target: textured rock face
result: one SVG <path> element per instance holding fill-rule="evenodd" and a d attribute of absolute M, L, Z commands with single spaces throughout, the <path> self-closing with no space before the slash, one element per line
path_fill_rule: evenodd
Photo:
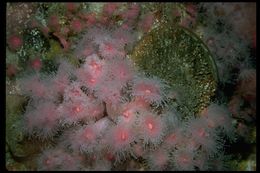
<path fill-rule="evenodd" d="M 37 8 L 37 4 L 33 3 L 7 3 L 6 18 L 6 29 L 8 33 L 17 33 L 21 32 L 24 28 L 28 27 L 28 22 L 30 21 L 31 17 L 35 12 Z"/>

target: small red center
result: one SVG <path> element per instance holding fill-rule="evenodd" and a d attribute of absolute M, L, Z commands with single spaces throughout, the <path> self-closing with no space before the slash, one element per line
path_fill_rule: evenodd
<path fill-rule="evenodd" d="M 176 135 L 174 134 L 173 133 L 170 137 L 171 140 L 175 140 L 176 139 Z"/>
<path fill-rule="evenodd" d="M 46 159 L 45 162 L 46 165 L 49 165 L 51 163 L 50 159 Z"/>
<path fill-rule="evenodd" d="M 99 67 L 98 63 L 97 63 L 94 61 L 93 60 L 90 64 L 92 68 L 93 66 L 94 69 L 98 69 Z"/>
<path fill-rule="evenodd" d="M 13 43 L 15 46 L 19 46 L 21 43 L 21 42 L 20 38 L 16 37 L 13 38 Z"/>
<path fill-rule="evenodd" d="M 113 46 L 111 44 L 107 44 L 105 47 L 106 50 L 108 51 L 112 51 L 113 50 Z"/>
<path fill-rule="evenodd" d="M 145 93 L 150 94 L 151 92 L 148 88 L 147 90 L 146 88 Z"/>
<path fill-rule="evenodd" d="M 125 133 L 124 132 L 121 134 L 121 138 L 124 142 L 126 139 L 127 138 Z"/>
<path fill-rule="evenodd" d="M 124 117 L 129 118 L 130 114 L 131 113 L 127 110 L 123 113 Z"/>
<path fill-rule="evenodd" d="M 75 96 L 80 96 L 80 92 L 78 90 L 74 89 L 72 91 Z"/>
<path fill-rule="evenodd" d="M 186 163 L 188 160 L 186 157 L 183 157 L 182 160 L 182 162 Z"/>
<path fill-rule="evenodd" d="M 91 78 L 90 81 L 93 85 L 95 83 L 95 79 L 93 78 Z"/>
<path fill-rule="evenodd" d="M 86 131 L 84 135 L 86 139 L 93 139 L 93 135 L 90 131 Z"/>
<path fill-rule="evenodd" d="M 151 131 L 154 127 L 152 123 L 148 123 L 148 127 Z"/>
<path fill-rule="evenodd" d="M 75 108 L 74 106 L 74 111 L 75 113 L 79 113 L 81 110 L 82 109 L 78 106 L 76 106 Z"/>

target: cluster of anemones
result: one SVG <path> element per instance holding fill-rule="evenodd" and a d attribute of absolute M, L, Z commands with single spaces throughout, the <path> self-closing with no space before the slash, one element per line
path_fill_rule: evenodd
<path fill-rule="evenodd" d="M 214 104 L 204 111 L 201 118 L 191 118 L 185 121 L 178 114 L 176 110 L 167 104 L 169 87 L 166 83 L 155 77 L 148 77 L 135 69 L 132 61 L 128 58 L 126 49 L 134 45 L 137 36 L 134 30 L 128 27 L 135 18 L 139 10 L 137 5 L 131 5 L 125 15 L 126 21 L 118 28 L 109 26 L 99 24 L 88 29 L 81 42 L 79 42 L 75 51 L 75 56 L 79 61 L 79 66 L 74 66 L 65 61 L 61 61 L 56 72 L 50 75 L 43 75 L 38 72 L 34 75 L 30 75 L 19 80 L 22 93 L 30 97 L 24 116 L 24 131 L 28 136 L 42 139 L 46 141 L 55 141 L 56 147 L 45 149 L 38 159 L 38 170 L 107 170 L 116 169 L 117 165 L 129 159 L 144 159 L 151 170 L 201 170 L 214 169 L 214 159 L 222 157 L 218 152 L 222 149 L 220 134 L 225 133 L 228 137 L 232 137 L 231 120 L 226 109 Z M 105 6 L 104 11 L 110 14 L 117 5 L 112 6 Z M 134 169 L 132 165 L 128 165 L 128 169 Z M 73 11 L 73 7 L 67 7 Z M 66 165 L 74 165 L 69 167 Z"/>

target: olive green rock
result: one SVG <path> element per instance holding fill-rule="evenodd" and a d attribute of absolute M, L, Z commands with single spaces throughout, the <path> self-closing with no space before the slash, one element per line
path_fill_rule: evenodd
<path fill-rule="evenodd" d="M 185 28 L 178 26 L 169 25 L 167 22 L 160 23 L 143 37 L 135 47 L 130 57 L 133 59 L 137 66 L 149 76 L 156 76 L 166 81 L 171 87 L 172 91 L 168 96 L 174 95 L 178 108 L 184 115 L 195 114 L 202 110 L 209 104 L 212 96 L 214 96 L 218 79 L 216 65 L 206 45 L 201 40 L 201 39 L 192 32 Z"/>

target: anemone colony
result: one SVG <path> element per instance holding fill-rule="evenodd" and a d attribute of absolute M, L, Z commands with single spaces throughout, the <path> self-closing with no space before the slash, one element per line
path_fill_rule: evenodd
<path fill-rule="evenodd" d="M 151 28 L 155 18 L 152 13 L 140 13 L 140 6 L 134 2 L 126 5 L 124 10 L 119 10 L 120 3 L 108 3 L 104 5 L 101 15 L 97 17 L 94 13 L 77 13 L 78 4 L 66 4 L 67 16 L 70 22 L 65 28 L 61 26 L 58 16 L 50 16 L 46 26 L 35 25 L 44 33 L 56 38 L 62 46 L 64 52 L 68 51 L 72 46 L 74 63 L 61 57 L 56 62 L 56 70 L 49 73 L 43 73 L 39 70 L 44 66 L 39 58 L 35 58 L 29 63 L 34 73 L 28 73 L 16 79 L 21 92 L 29 100 L 23 115 L 22 128 L 24 134 L 29 138 L 46 142 L 51 144 L 41 148 L 41 152 L 37 156 L 37 170 L 143 170 L 225 170 L 227 157 L 224 150 L 226 141 L 233 142 L 236 137 L 234 130 L 233 119 L 227 106 L 213 102 L 203 111 L 198 114 L 184 118 L 170 103 L 170 94 L 172 90 L 167 82 L 155 76 L 149 76 L 143 73 L 131 59 L 128 55 L 142 34 L 146 34 Z M 7 40 L 10 50 L 17 51 L 22 45 L 22 39 L 14 35 Z M 66 38 L 69 34 L 81 36 L 76 42 L 70 41 Z M 9 66 L 7 74 L 11 76 L 16 73 L 16 69 Z M 117 16 L 121 19 L 122 23 L 115 23 Z"/>

